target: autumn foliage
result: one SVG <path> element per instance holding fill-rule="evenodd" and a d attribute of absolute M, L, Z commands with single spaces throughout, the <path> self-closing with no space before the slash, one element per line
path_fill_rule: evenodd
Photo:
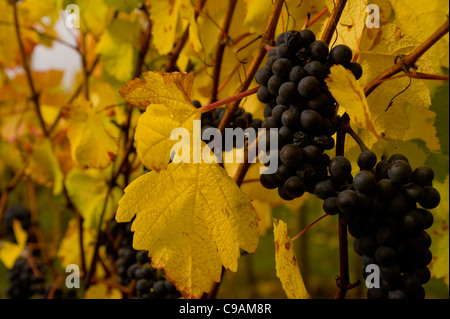
<path fill-rule="evenodd" d="M 172 130 L 183 127 L 193 136 L 193 122 L 212 109 L 226 107 L 218 127 L 222 132 L 240 107 L 256 119 L 264 119 L 264 104 L 257 100 L 255 75 L 281 32 L 308 28 L 331 47 L 343 43 L 353 50 L 353 60 L 363 67 L 363 76 L 358 80 L 342 66 L 332 66 L 325 83 L 339 106 L 336 114 L 347 120 L 345 142 L 326 152 L 331 158 L 340 153 L 350 160 L 355 171 L 361 149 L 370 149 L 381 159 L 397 153 L 406 154 L 412 167 L 431 166 L 435 175 L 434 187 L 441 193 L 441 204 L 433 210 L 434 222 L 430 232 L 433 258 L 429 266 L 432 280 L 424 287 L 428 298 L 448 298 L 448 190 L 449 186 L 448 103 L 448 2 L 439 0 L 419 1 L 385 0 L 381 1 L 205 0 L 127 0 L 78 0 L 80 29 L 67 29 L 65 8 L 70 1 L 0 0 L 0 298 L 10 298 L 12 271 L 20 262 L 48 289 L 39 295 L 50 299 L 65 291 L 66 265 L 79 266 L 81 287 L 70 297 L 92 299 L 137 297 L 139 276 L 123 282 L 124 247 L 134 252 L 144 251 L 149 258 L 133 262 L 151 269 L 153 276 L 146 294 L 159 299 L 157 282 L 165 282 L 172 298 L 199 298 L 366 298 L 361 262 L 343 239 L 338 216 L 323 216 L 322 202 L 311 193 L 290 201 L 282 200 L 277 191 L 264 188 L 259 182 L 261 163 L 245 163 L 246 153 L 235 153 L 235 163 L 171 163 L 171 148 L 178 142 L 171 137 Z M 64 65 L 76 67 L 76 73 L 52 66 L 42 70 L 39 63 L 51 61 L 50 51 L 62 58 L 70 55 Z M 380 28 L 368 28 L 366 22 L 368 4 L 376 4 L 380 9 Z M 190 140 L 191 149 L 208 147 L 203 141 Z M 342 280 L 336 288 L 336 274 Z M 204 107 L 194 107 L 194 99 Z M 31 292 L 25 298 L 36 298 Z"/>

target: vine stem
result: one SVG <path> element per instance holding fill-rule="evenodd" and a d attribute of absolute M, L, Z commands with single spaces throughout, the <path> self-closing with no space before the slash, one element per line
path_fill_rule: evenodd
<path fill-rule="evenodd" d="M 22 60 L 22 65 L 25 72 L 29 88 L 31 92 L 31 99 L 35 107 L 35 109 L 42 131 L 47 138 L 49 134 L 47 129 L 40 109 L 39 94 L 36 89 L 32 77 L 31 70 L 28 64 L 26 55 L 22 39 L 21 34 L 19 23 L 16 3 L 13 3 L 14 25 L 20 52 Z"/>
<path fill-rule="evenodd" d="M 378 81 L 374 81 L 373 80 L 372 85 L 378 85 L 384 82 L 404 77 L 408 77 L 416 79 L 430 80 L 447 81 L 449 80 L 449 76 L 445 75 L 428 74 L 424 73 L 416 72 L 410 72 L 401 75 L 389 77 L 389 78 L 382 79 Z"/>
<path fill-rule="evenodd" d="M 348 248 L 347 227 L 341 220 L 339 216 L 338 226 L 339 240 L 339 268 L 340 274 L 336 280 L 337 288 L 335 295 L 335 299 L 344 299 L 347 290 L 350 289 L 349 274 Z M 322 40 L 329 45 L 333 36 L 342 13 L 347 2 L 346 0 L 338 0 L 338 1 L 332 12 L 322 36 Z M 348 124 L 349 118 L 347 114 L 344 114 L 340 119 L 337 132 L 336 145 L 336 156 L 343 156 L 345 147 L 345 137 L 346 133 L 345 128 Z"/>
<path fill-rule="evenodd" d="M 246 97 L 257 93 L 259 86 L 254 88 L 237 94 L 231 97 L 211 103 L 202 107 L 198 109 L 201 113 L 205 113 L 217 108 L 221 106 L 235 101 L 240 100 Z"/>
<path fill-rule="evenodd" d="M 337 26 L 339 20 L 347 2 L 347 0 L 338 0 L 333 10 L 325 28 L 324 32 L 323 32 L 321 40 L 328 44 L 330 43 Z"/>
<path fill-rule="evenodd" d="M 293 241 L 298 238 L 302 235 L 315 224 L 319 221 L 326 217 L 326 216 L 330 216 L 328 214 L 324 214 L 318 218 L 306 227 L 295 236 L 291 239 Z"/>
<path fill-rule="evenodd" d="M 213 82 L 210 103 L 217 101 L 218 90 L 221 70 L 224 53 L 228 42 L 228 33 L 231 23 L 234 11 L 235 11 L 237 0 L 229 0 L 228 6 L 222 28 L 223 32 L 220 33 L 218 41 L 218 45 L 216 51 L 214 64 L 213 75 Z"/>
<path fill-rule="evenodd" d="M 339 254 L 340 274 L 336 280 L 337 288 L 335 295 L 335 299 L 344 299 L 347 292 L 351 287 L 349 276 L 348 246 L 348 240 L 347 227 L 341 220 L 339 215 L 338 225 L 339 239 Z M 346 113 L 340 118 L 340 122 L 338 127 L 336 143 L 336 156 L 344 156 L 346 128 L 349 126 L 349 117 Z"/>

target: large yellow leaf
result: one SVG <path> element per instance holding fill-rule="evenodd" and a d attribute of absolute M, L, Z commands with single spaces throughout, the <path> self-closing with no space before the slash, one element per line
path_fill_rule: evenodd
<path fill-rule="evenodd" d="M 73 160 L 80 165 L 95 168 L 103 168 L 108 166 L 113 160 L 118 148 L 115 140 L 104 128 L 96 115 L 93 111 L 89 102 L 80 97 L 71 105 L 66 108 L 65 117 L 69 123 L 68 134 L 68 138 L 70 142 L 71 154 Z"/>
<path fill-rule="evenodd" d="M 402 140 L 418 138 L 422 139 L 430 150 L 438 150 L 441 146 L 434 127 L 435 113 L 429 109 L 431 103 L 429 86 L 424 80 L 416 79 L 411 80 L 407 77 L 400 77 L 380 84 L 367 98 L 370 109 L 375 118 L 377 128 L 388 138 Z M 365 72 L 358 82 L 363 86 L 373 81 L 376 77 L 393 64 L 397 56 L 408 54 L 414 50 L 420 43 L 415 36 L 405 35 L 403 31 L 393 24 L 382 25 L 376 40 L 369 48 L 365 47 L 360 53 L 360 62 Z M 416 62 L 418 72 L 433 73 L 432 60 L 428 52 Z M 416 130 L 419 126 L 423 130 Z"/>
<path fill-rule="evenodd" d="M 150 169 L 158 171 L 167 167 L 170 159 L 170 149 L 178 142 L 175 140 L 171 140 L 170 137 L 173 130 L 179 128 L 185 128 L 192 137 L 194 119 L 199 121 L 201 116 L 198 110 L 191 104 L 189 95 L 193 80 L 193 75 L 181 73 L 164 74 L 157 72 L 148 72 L 143 74 L 145 81 L 138 79 L 128 82 L 120 91 L 121 95 L 130 103 L 139 107 L 146 108 L 146 110 L 139 118 L 136 129 L 135 136 L 137 154 L 144 165 Z"/>
<path fill-rule="evenodd" d="M 293 242 L 287 234 L 287 225 L 281 220 L 276 220 L 274 217 L 273 222 L 274 231 L 275 251 L 276 268 L 277 276 L 281 281 L 284 291 L 286 292 L 288 299 L 309 299 L 310 297 L 307 291 L 302 278 L 295 254 Z"/>
<path fill-rule="evenodd" d="M 238 259 L 240 255 L 240 248 L 250 253 L 256 250 L 259 238 L 258 217 L 251 204 L 248 196 L 241 192 L 235 183 L 218 164 L 177 164 L 171 163 L 168 168 L 157 173 L 153 171 L 143 175 L 132 182 L 125 190 L 125 194 L 119 202 L 119 207 L 116 217 L 117 222 L 128 222 L 136 215 L 132 225 L 134 233 L 133 248 L 139 250 L 147 250 L 151 258 L 153 267 L 159 269 L 163 268 L 167 276 L 186 298 L 196 298 L 210 290 L 214 282 L 220 282 L 222 266 L 233 271 L 237 270 Z"/>

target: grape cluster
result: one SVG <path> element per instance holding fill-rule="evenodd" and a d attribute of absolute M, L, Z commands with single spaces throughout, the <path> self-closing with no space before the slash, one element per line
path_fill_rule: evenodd
<path fill-rule="evenodd" d="M 71 299 L 76 298 L 76 289 L 64 289 L 61 287 L 53 287 L 53 283 L 47 283 L 47 268 L 39 261 L 40 250 L 34 249 L 30 257 L 21 256 L 17 258 L 12 268 L 8 270 L 7 276 L 10 284 L 8 287 L 6 292 L 9 298 L 14 299 L 31 299 L 29 298 L 46 299 L 51 295 L 51 299 Z"/>
<path fill-rule="evenodd" d="M 257 93 L 258 100 L 265 104 L 263 128 L 269 129 L 274 128 L 278 129 L 278 150 L 268 145 L 269 152 L 278 151 L 280 160 L 276 174 L 262 174 L 260 178 L 262 185 L 266 188 L 273 189 L 278 188 L 278 192 L 281 198 L 289 200 L 302 196 L 305 191 L 313 193 L 316 184 L 327 178 L 327 167 L 331 159 L 323 152 L 334 148 L 335 142 L 332 136 L 336 131 L 338 118 L 335 114 L 335 101 L 326 85 L 325 80 L 329 73 L 329 68 L 335 64 L 340 64 L 351 70 L 358 80 L 362 74 L 362 67 L 357 63 L 352 61 L 352 52 L 350 48 L 344 45 L 337 45 L 330 50 L 326 43 L 316 39 L 314 34 L 311 30 L 305 29 L 299 32 L 294 30 L 282 33 L 276 39 L 277 47 L 269 52 L 266 65 L 260 68 L 254 79 L 261 85 Z"/>
<path fill-rule="evenodd" d="M 440 201 L 440 194 L 433 186 L 434 173 L 431 168 L 423 166 L 418 167 L 413 170 L 407 158 L 401 154 L 395 154 L 378 162 L 375 154 L 370 151 L 364 151 L 359 156 L 357 162 L 360 170 L 353 178 L 351 164 L 344 156 L 337 156 L 330 161 L 328 178 L 316 185 L 315 194 L 323 200 L 323 210 L 330 215 L 339 214 L 341 222 L 348 225 L 349 233 L 355 238 L 353 247 L 356 253 L 361 256 L 365 268 L 370 264 L 376 265 L 380 268 L 381 284 L 380 288 L 369 288 L 366 295 L 370 299 L 421 299 L 426 295 L 422 285 L 430 280 L 430 272 L 427 266 L 431 261 L 432 255 L 430 250 L 431 240 L 426 230 L 433 225 L 434 218 L 429 209 L 437 207 Z"/>
<path fill-rule="evenodd" d="M 36 294 L 43 293 L 42 289 L 45 289 L 45 276 L 39 276 L 35 273 L 25 257 L 20 256 L 15 262 L 13 268 L 8 271 L 8 278 L 10 282 L 7 292 L 9 298 L 14 299 L 27 299 Z M 45 268 L 41 265 L 37 263 L 36 267 L 41 274 L 45 274 Z"/>
<path fill-rule="evenodd" d="M 172 282 L 164 278 L 163 275 L 151 266 L 147 251 L 138 251 L 132 248 L 133 233 L 131 231 L 131 226 L 132 222 L 127 223 L 114 223 L 110 231 L 111 238 L 118 238 L 118 248 L 110 242 L 106 246 L 107 252 L 115 261 L 119 278 L 118 283 L 123 286 L 127 286 L 132 288 L 131 297 L 142 299 L 178 299 L 181 295 L 176 289 Z"/>
<path fill-rule="evenodd" d="M 239 128 L 245 130 L 248 128 L 252 128 L 255 130 L 255 134 L 257 134 L 257 130 L 262 127 L 262 120 L 260 119 L 253 118 L 253 115 L 249 112 L 245 112 L 244 108 L 238 108 L 230 122 L 229 127 L 234 129 Z M 201 129 L 202 137 L 204 131 L 209 128 L 218 128 L 221 121 L 225 113 L 225 108 L 221 107 L 201 114 Z M 202 107 L 201 103 L 197 100 L 193 100 L 192 103 L 197 109 Z M 225 139 L 225 135 L 222 135 L 222 146 L 225 151 L 229 151 L 232 149 L 226 149 Z M 243 146 L 236 143 L 236 138 L 233 141 L 233 147 L 237 147 L 239 148 Z M 209 143 L 212 140 L 204 138 L 206 139 L 202 139 L 205 143 Z"/>

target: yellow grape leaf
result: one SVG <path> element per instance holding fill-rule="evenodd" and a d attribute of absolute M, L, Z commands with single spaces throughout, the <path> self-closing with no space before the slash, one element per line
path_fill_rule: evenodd
<path fill-rule="evenodd" d="M 116 288 L 112 288 L 107 286 L 106 284 L 100 282 L 96 284 L 92 285 L 86 290 L 85 294 L 84 299 L 122 299 L 122 294 L 120 290 Z"/>
<path fill-rule="evenodd" d="M 311 299 L 304 284 L 302 276 L 300 272 L 295 254 L 293 242 L 287 234 L 287 225 L 281 220 L 274 219 L 273 220 L 273 224 L 275 247 L 276 273 L 282 284 L 284 290 L 289 299 Z"/>
<path fill-rule="evenodd" d="M 140 25 L 138 20 L 132 21 L 121 19 L 117 19 L 110 24 L 103 33 L 99 42 L 96 50 L 100 55 L 101 62 L 106 72 L 111 75 L 119 81 L 124 82 L 132 78 L 136 63 L 137 55 L 137 42 L 139 37 Z"/>
<path fill-rule="evenodd" d="M 63 176 L 58 159 L 54 153 L 51 141 L 47 137 L 34 146 L 29 163 L 25 169 L 25 174 L 29 175 L 35 182 L 49 187 L 53 187 L 53 194 L 56 195 L 61 193 L 63 188 Z"/>
<path fill-rule="evenodd" d="M 186 298 L 199 298 L 205 292 L 210 290 L 214 282 L 220 282 L 222 266 L 236 272 L 241 249 L 253 254 L 257 247 L 259 238 L 258 217 L 248 198 L 222 168 L 216 164 L 191 164 L 183 163 L 177 164 L 173 163 L 159 173 L 152 171 L 141 176 L 132 182 L 125 190 L 125 194 L 119 202 L 119 208 L 116 215 L 116 222 L 129 222 L 136 216 L 131 229 L 134 233 L 133 249 L 149 251 L 153 268 L 164 269 L 166 275 Z"/>
<path fill-rule="evenodd" d="M 187 74 L 178 72 L 169 73 L 153 72 L 144 72 L 142 75 L 145 80 L 137 79 L 130 81 L 120 89 L 119 94 L 129 103 L 133 105 L 144 109 L 150 104 L 164 104 L 169 107 L 174 111 L 185 108 L 184 104 L 191 104 L 190 95 L 190 91 L 193 85 L 194 77 L 192 73 Z"/>
<path fill-rule="evenodd" d="M 433 182 L 433 186 L 441 193 L 441 201 L 438 207 L 430 211 L 434 214 L 434 225 L 427 231 L 430 235 L 433 243 L 430 248 L 433 256 L 432 261 L 429 266 L 432 276 L 436 278 L 442 278 L 449 287 L 449 198 L 448 194 L 449 190 L 449 175 L 447 175 L 444 183 Z"/>
<path fill-rule="evenodd" d="M 433 127 L 435 115 L 429 108 L 431 104 L 430 92 L 426 81 L 418 79 L 411 80 L 406 76 L 381 83 L 367 98 L 374 121 L 380 135 L 384 135 L 388 139 L 404 139 L 419 138 L 424 141 L 429 149 L 436 150 L 440 148 L 440 142 Z M 393 65 L 397 55 L 410 54 L 420 43 L 416 38 L 406 35 L 396 26 L 392 24 L 386 24 L 380 29 L 377 42 L 373 44 L 369 51 L 363 49 L 360 53 L 360 62 L 364 71 L 359 83 L 364 86 L 372 81 L 387 68 Z M 426 53 L 422 58 L 417 61 L 418 72 L 433 73 L 432 62 Z M 424 130 L 417 131 L 418 126 Z"/>
<path fill-rule="evenodd" d="M 84 220 L 84 227 L 91 229 L 98 229 L 100 218 L 105 202 L 108 189 L 108 179 L 110 178 L 110 174 L 109 170 L 104 170 L 92 169 L 82 170 L 74 167 L 66 176 L 65 184 L 68 194 L 76 207 L 82 215 Z M 112 218 L 117 208 L 117 204 L 116 204 L 123 194 L 123 193 L 118 187 L 114 187 L 108 196 L 108 201 L 105 210 L 103 220 L 104 223 Z"/>
<path fill-rule="evenodd" d="M 16 239 L 16 243 L 5 241 L 0 241 L 0 259 L 6 267 L 9 269 L 13 268 L 14 264 L 16 260 L 21 254 L 25 247 L 28 239 L 28 235 L 26 231 L 22 227 L 21 222 L 15 219 L 13 221 L 13 228 L 14 236 Z"/>
<path fill-rule="evenodd" d="M 68 138 L 70 142 L 71 152 L 72 159 L 80 165 L 95 168 L 102 168 L 106 167 L 114 160 L 114 156 L 117 152 L 118 148 L 115 140 L 103 127 L 96 114 L 92 110 L 90 102 L 81 97 L 72 104 L 66 108 L 64 116 L 69 124 L 68 133 Z"/>
<path fill-rule="evenodd" d="M 145 81 L 138 79 L 129 82 L 121 88 L 120 93 L 127 102 L 139 107 L 146 108 L 146 111 L 139 117 L 136 129 L 135 136 L 137 154 L 145 166 L 153 170 L 159 171 L 167 167 L 170 160 L 170 149 L 178 142 L 175 140 L 171 140 L 170 136 L 173 130 L 177 128 L 186 128 L 192 137 L 193 135 L 193 120 L 200 120 L 201 116 L 197 109 L 190 103 L 190 92 L 193 82 L 193 74 L 178 73 L 164 74 L 158 72 L 148 72 L 143 74 Z"/>
<path fill-rule="evenodd" d="M 160 54 L 163 55 L 170 53 L 174 45 L 181 4 L 181 0 L 164 0 L 160 1 L 152 1 L 151 4 L 150 18 L 153 22 L 152 31 L 152 40 L 154 45 Z"/>

